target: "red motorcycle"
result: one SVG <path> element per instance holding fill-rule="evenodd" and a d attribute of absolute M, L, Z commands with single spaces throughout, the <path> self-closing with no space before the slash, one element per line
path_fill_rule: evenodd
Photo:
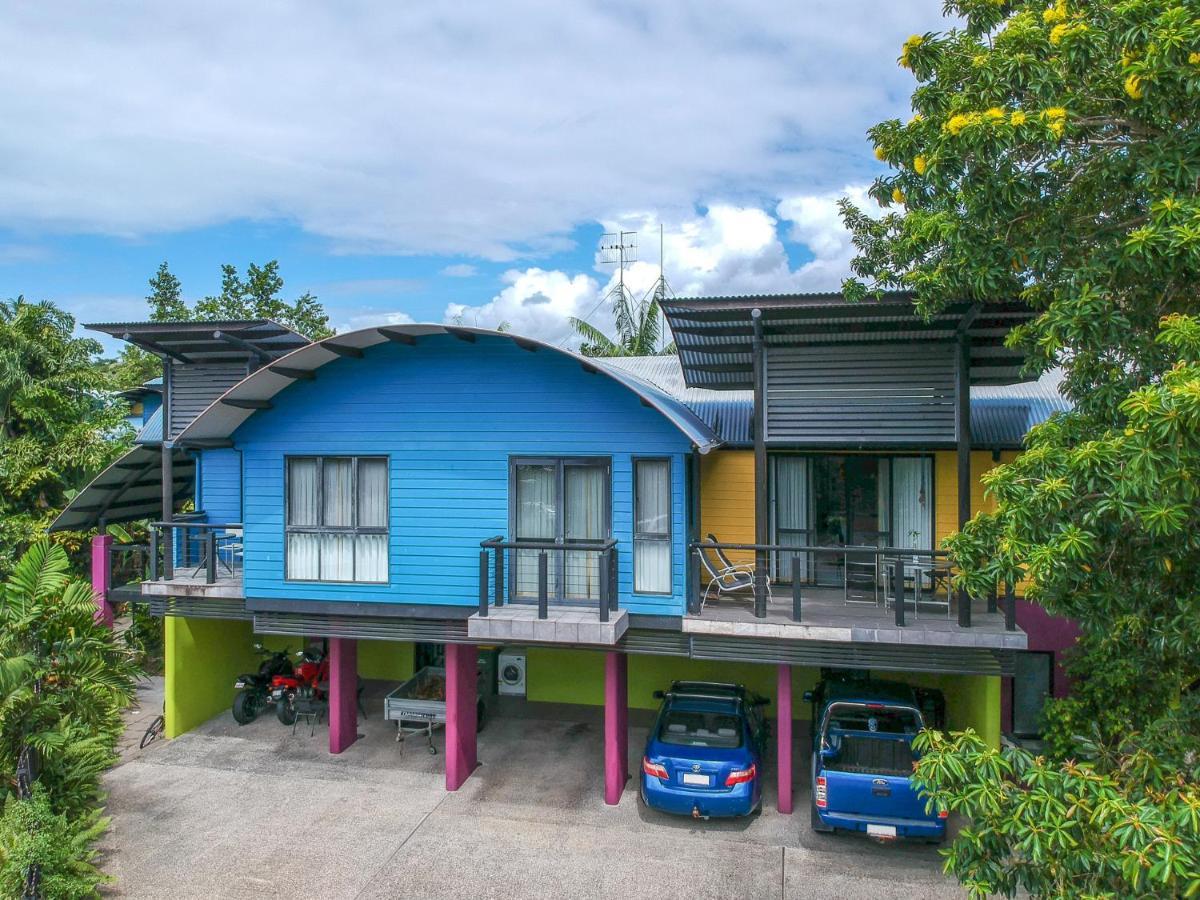
<path fill-rule="evenodd" d="M 271 696 L 275 703 L 278 721 L 289 727 L 295 723 L 298 715 L 318 712 L 320 707 L 328 702 L 329 662 L 321 647 L 313 646 L 300 651 L 297 655 L 300 661 L 291 674 L 278 674 L 272 679 Z"/>

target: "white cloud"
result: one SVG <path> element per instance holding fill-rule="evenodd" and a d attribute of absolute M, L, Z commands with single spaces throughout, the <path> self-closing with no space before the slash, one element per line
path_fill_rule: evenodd
<path fill-rule="evenodd" d="M 873 207 L 862 185 L 851 185 L 838 192 L 789 196 L 776 205 L 777 218 L 761 208 L 716 205 L 682 220 L 664 224 L 662 251 L 668 283 L 676 296 L 701 296 L 837 290 L 848 275 L 853 248 L 837 209 L 837 200 L 846 195 L 865 209 Z M 446 319 L 491 327 L 508 320 L 514 331 L 575 345 L 568 318 L 581 317 L 609 333 L 613 333 L 611 307 L 601 302 L 616 285 L 615 267 L 600 265 L 598 256 L 596 270 L 609 278 L 604 284 L 589 276 L 537 269 L 513 270 L 505 274 L 506 288 L 486 305 L 474 307 L 455 302 L 447 306 Z M 638 299 L 651 289 L 659 275 L 658 216 L 637 213 L 602 223 L 606 231 L 636 231 L 640 238 L 639 259 L 626 267 L 626 287 Z M 804 245 L 814 258 L 793 269 L 779 230 L 786 227 L 788 240 Z"/>
<path fill-rule="evenodd" d="M 936 3 L 814 0 L 801 10 L 777 0 L 711 0 L 690 4 L 587 0 L 398 4 L 372 0 L 298 6 L 217 0 L 203 5 L 69 3 L 12 5 L 0 21 L 0 81 L 21 88 L 0 92 L 0 222 L 26 233 L 78 231 L 137 236 L 248 219 L 288 220 L 345 252 L 441 253 L 507 260 L 563 249 L 576 225 L 651 208 L 682 222 L 702 197 L 744 211 L 755 197 L 826 192 L 876 169 L 862 133 L 882 117 L 905 114 L 912 78 L 894 64 L 905 36 L 942 25 Z M 764 224 L 746 212 L 699 225 L 755 240 Z M 761 253 L 754 268 L 730 271 L 736 282 L 752 285 L 775 278 Z M 720 270 L 755 255 L 739 251 L 713 263 Z"/>
<path fill-rule="evenodd" d="M 370 311 L 358 314 L 351 317 L 343 323 L 335 325 L 335 332 L 342 333 L 375 326 L 412 324 L 415 320 L 408 313 L 401 311 Z"/>
<path fill-rule="evenodd" d="M 466 264 L 455 264 L 444 267 L 440 270 L 440 274 L 447 277 L 460 278 L 474 277 L 477 273 L 477 269 L 474 265 Z"/>

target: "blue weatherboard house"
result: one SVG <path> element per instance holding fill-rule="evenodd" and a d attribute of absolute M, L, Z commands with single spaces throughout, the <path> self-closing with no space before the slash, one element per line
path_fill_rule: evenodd
<path fill-rule="evenodd" d="M 400 682 L 429 660 L 445 661 L 447 787 L 457 789 L 476 766 L 475 712 L 478 693 L 499 689 L 476 673 L 520 668 L 519 681 L 498 688 L 535 702 L 605 704 L 605 799 L 617 803 L 628 778 L 627 710 L 655 708 L 654 694 L 675 679 L 738 682 L 774 700 L 781 809 L 791 809 L 791 722 L 808 714 L 798 695 L 828 668 L 885 671 L 946 693 L 949 719 L 998 738 L 1001 682 L 1027 644 L 1002 584 L 993 599 L 954 596 L 949 565 L 934 539 L 969 509 L 972 479 L 1018 445 L 1030 421 L 1028 396 L 1004 394 L 1019 368 L 1002 338 L 1024 313 L 953 309 L 934 322 L 916 320 L 907 301 L 855 305 L 853 312 L 837 296 L 678 301 L 668 311 L 681 357 L 605 361 L 508 333 L 441 325 L 372 327 L 313 342 L 274 322 L 120 323 L 90 326 L 155 353 L 164 361 L 160 409 L 145 408 L 135 447 L 76 498 L 54 527 L 81 530 L 114 522 L 152 520 L 144 582 L 98 584 L 108 598 L 145 602 L 166 621 L 167 732 L 177 736 L 229 708 L 235 675 L 254 667 L 253 642 L 321 642 L 327 649 L 330 750 L 341 753 L 355 741 L 358 678 Z M 100 537 L 95 552 L 104 565 L 132 551 Z"/>

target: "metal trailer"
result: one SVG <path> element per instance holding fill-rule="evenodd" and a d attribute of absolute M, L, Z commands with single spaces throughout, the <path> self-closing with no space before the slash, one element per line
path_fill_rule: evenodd
<path fill-rule="evenodd" d="M 446 700 L 445 696 L 446 672 L 444 667 L 427 665 L 384 697 L 384 719 L 397 722 L 396 741 L 403 745 L 407 735 L 425 734 L 429 754 L 436 755 L 437 751 L 431 738 L 435 729 L 446 724 Z M 488 676 L 492 666 L 481 657 L 478 674 L 477 729 L 482 730 L 486 716 L 486 705 L 490 695 Z"/>

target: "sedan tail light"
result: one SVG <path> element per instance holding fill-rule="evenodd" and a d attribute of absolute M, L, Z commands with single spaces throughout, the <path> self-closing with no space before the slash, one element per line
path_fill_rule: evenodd
<path fill-rule="evenodd" d="M 662 780 L 667 780 L 669 776 L 664 766 L 658 763 L 653 763 L 647 758 L 643 758 L 642 769 L 645 774 L 656 777 Z"/>
<path fill-rule="evenodd" d="M 816 780 L 816 787 L 815 804 L 818 809 L 827 809 L 827 785 L 825 776 L 818 776 Z"/>
<path fill-rule="evenodd" d="M 748 768 L 744 769 L 731 771 L 725 782 L 725 786 L 733 786 L 742 783 L 753 781 L 756 775 L 756 765 L 752 763 Z"/>

